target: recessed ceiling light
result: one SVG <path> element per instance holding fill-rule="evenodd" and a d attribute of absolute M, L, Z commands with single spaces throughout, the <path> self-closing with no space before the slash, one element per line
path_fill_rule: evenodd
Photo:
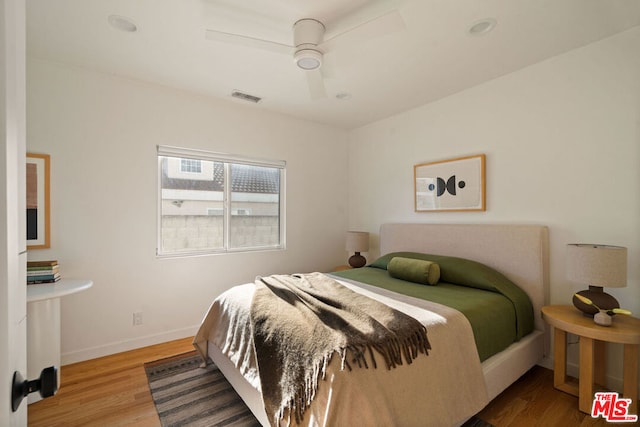
<path fill-rule="evenodd" d="M 475 36 L 483 35 L 488 33 L 494 29 L 497 23 L 497 21 L 493 18 L 488 18 L 476 22 L 471 25 L 468 30 L 468 34 Z"/>
<path fill-rule="evenodd" d="M 108 17 L 108 21 L 111 26 L 119 30 L 127 32 L 133 32 L 137 31 L 137 27 L 132 21 L 132 20 L 126 17 L 115 15 L 111 15 Z"/>

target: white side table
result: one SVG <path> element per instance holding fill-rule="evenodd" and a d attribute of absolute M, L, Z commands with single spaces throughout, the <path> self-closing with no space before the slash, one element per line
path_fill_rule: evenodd
<path fill-rule="evenodd" d="M 41 370 L 50 366 L 56 366 L 58 370 L 58 387 L 60 383 L 60 298 L 64 296 L 79 292 L 90 288 L 93 284 L 92 280 L 74 279 L 63 279 L 54 283 L 27 285 L 27 379 L 39 378 Z M 28 404 L 42 399 L 38 393 L 33 393 L 28 396 Z"/>

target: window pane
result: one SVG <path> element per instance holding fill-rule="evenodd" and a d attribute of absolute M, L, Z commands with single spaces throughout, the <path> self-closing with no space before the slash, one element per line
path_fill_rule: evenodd
<path fill-rule="evenodd" d="M 160 160 L 161 174 L 160 253 L 173 253 L 214 250 L 220 250 L 224 248 L 223 214 L 224 188 L 224 164 L 220 162 L 161 156 Z"/>
<path fill-rule="evenodd" d="M 280 169 L 276 168 L 238 164 L 230 164 L 231 188 L 230 248 L 271 247 L 280 245 Z"/>
<path fill-rule="evenodd" d="M 202 169 L 201 160 L 191 159 L 181 159 L 181 172 L 185 172 L 200 173 L 202 172 Z"/>
<path fill-rule="evenodd" d="M 160 184 L 158 206 L 158 255 L 183 255 L 216 252 L 273 249 L 285 249 L 284 196 L 285 162 L 277 160 L 255 159 L 176 147 L 158 146 L 158 172 Z"/>

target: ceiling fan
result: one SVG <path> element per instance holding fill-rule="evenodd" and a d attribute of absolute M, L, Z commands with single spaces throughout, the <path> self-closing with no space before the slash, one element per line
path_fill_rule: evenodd
<path fill-rule="evenodd" d="M 341 31 L 334 31 L 334 35 L 325 39 L 326 28 L 324 23 L 317 19 L 311 18 L 298 19 L 293 25 L 293 44 L 289 45 L 273 41 L 209 29 L 206 30 L 206 39 L 243 45 L 288 55 L 293 58 L 295 64 L 305 72 L 312 100 L 325 98 L 326 94 L 322 69 L 325 57 L 335 49 L 348 45 L 357 45 L 368 42 L 373 38 L 399 31 L 405 28 L 403 19 L 397 9 L 384 14 L 362 22 Z"/>

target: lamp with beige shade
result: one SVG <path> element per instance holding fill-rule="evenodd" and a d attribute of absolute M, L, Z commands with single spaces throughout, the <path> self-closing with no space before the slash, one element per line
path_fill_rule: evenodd
<path fill-rule="evenodd" d="M 597 244 L 569 244 L 567 248 L 567 276 L 571 281 L 589 284 L 589 289 L 576 293 L 589 299 L 601 310 L 610 310 L 621 307 L 616 299 L 603 291 L 603 287 L 625 287 L 627 280 L 627 248 L 623 247 Z M 574 295 L 573 300 L 573 305 L 586 315 L 593 316 L 600 311 L 595 306 L 586 304 Z"/>

